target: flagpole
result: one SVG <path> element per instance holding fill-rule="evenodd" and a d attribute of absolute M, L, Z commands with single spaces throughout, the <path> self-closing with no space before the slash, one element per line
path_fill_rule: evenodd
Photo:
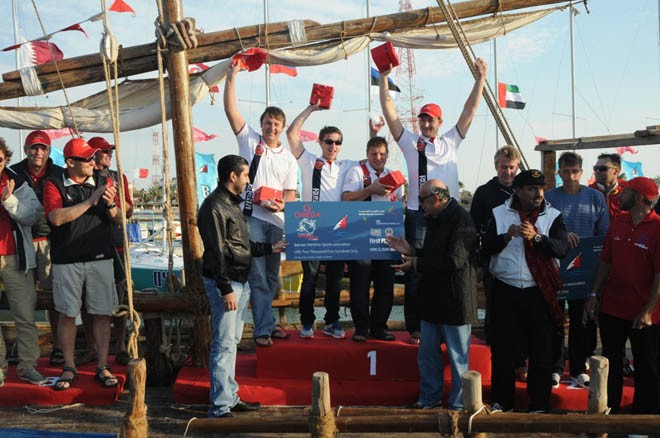
<path fill-rule="evenodd" d="M 17 7 L 16 0 L 12 0 L 12 9 L 14 37 L 15 44 L 19 43 L 18 21 L 17 18 Z M 23 134 L 21 129 L 19 129 L 18 132 L 19 141 L 20 159 L 24 159 L 23 140 Z M 21 66 L 20 59 L 20 48 L 15 51 L 15 60 L 16 70 L 20 70 Z M 18 96 L 17 101 L 17 107 L 21 108 L 22 104 L 22 98 Z"/>
<path fill-rule="evenodd" d="M 497 38 L 494 38 L 493 41 L 494 63 L 494 91 L 495 101 L 499 103 L 498 91 L 499 87 L 498 86 L 498 79 L 497 46 Z M 499 148 L 499 129 L 496 123 L 495 125 L 495 145 L 496 153 Z"/>
<path fill-rule="evenodd" d="M 371 82 L 370 55 L 369 46 L 367 45 L 365 52 L 366 78 L 367 82 L 366 86 L 367 92 L 367 118 L 371 117 L 372 108 L 371 101 Z M 366 18 L 370 18 L 370 1 L 366 0 Z M 370 134 L 370 130 L 367 126 L 368 133 L 368 137 Z"/>
<path fill-rule="evenodd" d="M 271 102 L 270 95 L 270 64 L 267 62 L 265 65 L 266 92 L 266 107 L 270 106 L 270 100 Z M 264 21 L 266 29 L 269 21 L 268 12 L 268 0 L 263 0 L 264 8 Z"/>
<path fill-rule="evenodd" d="M 576 109 L 575 100 L 575 69 L 574 46 L 574 25 L 573 2 L 571 1 L 569 5 L 570 29 L 570 35 L 571 69 L 571 91 L 572 113 L 572 138 L 576 138 L 576 114 L 575 107 Z"/>

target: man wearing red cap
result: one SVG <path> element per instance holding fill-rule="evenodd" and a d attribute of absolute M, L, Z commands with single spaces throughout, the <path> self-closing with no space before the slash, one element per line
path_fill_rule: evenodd
<path fill-rule="evenodd" d="M 66 163 L 65 172 L 60 176 L 49 178 L 44 185 L 44 207 L 51 226 L 51 254 L 53 277 L 53 296 L 56 310 L 60 313 L 58 333 L 65 360 L 62 374 L 54 386 L 54 390 L 68 390 L 77 377 L 74 360 L 74 348 L 76 333 L 75 318 L 80 313 L 83 290 L 86 291 L 86 311 L 93 316 L 94 332 L 98 357 L 98 365 L 95 377 L 103 387 L 115 387 L 119 381 L 111 373 L 107 360 L 110 329 L 110 317 L 117 302 L 117 297 L 114 285 L 113 252 L 111 237 L 111 227 L 119 221 L 119 211 L 116 204 L 116 187 L 94 174 L 94 157 L 98 150 L 89 146 L 83 139 L 75 138 L 66 143 L 63 153 Z"/>
<path fill-rule="evenodd" d="M 0 138 L 0 277 L 4 286 L 3 291 L 7 298 L 11 315 L 15 322 L 19 362 L 16 371 L 19 379 L 38 385 L 43 384 L 46 379 L 35 369 L 39 355 L 38 331 L 35 323 L 34 314 L 36 299 L 32 270 L 35 266 L 35 256 L 31 233 L 31 227 L 42 214 L 42 209 L 34 192 L 22 178 L 6 166 L 11 158 L 12 152 L 7 146 L 4 139 Z M 0 330 L 0 386 L 3 386 L 7 367 L 5 343 Z"/>
<path fill-rule="evenodd" d="M 51 141 L 46 132 L 37 130 L 30 133 L 26 138 L 24 146 L 25 159 L 11 166 L 12 170 L 19 174 L 34 191 L 39 201 L 43 203 L 43 187 L 46 179 L 54 175 L 61 175 L 63 169 L 59 166 L 55 165 L 50 157 Z M 50 251 L 50 228 L 44 213 L 31 228 L 36 257 L 35 281 L 40 288 L 46 290 L 52 290 L 52 281 Z M 50 358 L 50 365 L 61 365 L 64 361 L 63 353 L 57 340 L 58 313 L 54 307 L 47 309 L 53 340 L 53 347 Z"/>
<path fill-rule="evenodd" d="M 437 105 L 432 103 L 424 105 L 418 114 L 418 125 L 421 135 L 417 135 L 405 128 L 398 116 L 389 92 L 388 76 L 391 72 L 391 68 L 380 74 L 380 101 L 385 120 L 392 135 L 401 149 L 407 165 L 409 183 L 407 195 L 407 206 L 405 222 L 406 240 L 415 248 L 420 249 L 423 241 L 424 231 L 424 218 L 418 202 L 419 189 L 423 183 L 431 179 L 439 179 L 446 184 L 452 198 L 459 199 L 458 158 L 458 148 L 465 137 L 478 107 L 486 80 L 487 64 L 483 59 L 477 58 L 475 65 L 477 77 L 459 118 L 455 126 L 439 137 L 439 130 L 443 122 L 441 108 Z M 415 274 L 406 274 L 406 281 L 404 310 L 407 330 L 412 334 L 411 342 L 419 343 L 419 277 Z"/>
<path fill-rule="evenodd" d="M 623 188 L 620 203 L 622 214 L 614 217 L 606 236 L 592 292 L 587 299 L 585 310 L 586 318 L 594 319 L 598 313 L 603 356 L 609 358 L 608 393 L 608 403 L 614 413 L 618 412 L 622 396 L 623 378 L 623 354 L 625 343 L 629 338 L 635 367 L 634 372 L 635 390 L 632 408 L 633 414 L 660 414 L 659 376 L 657 368 L 658 340 L 660 333 L 660 308 L 658 304 L 660 297 L 660 218 L 653 209 L 658 199 L 658 188 L 652 179 L 639 177 L 628 181 L 620 181 L 619 185 Z"/>

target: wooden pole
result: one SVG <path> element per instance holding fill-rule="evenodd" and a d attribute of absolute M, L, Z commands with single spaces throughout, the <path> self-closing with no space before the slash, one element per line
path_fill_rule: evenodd
<path fill-rule="evenodd" d="M 146 371 L 146 363 L 143 358 L 131 360 L 128 365 L 128 373 L 130 385 L 130 398 L 128 411 L 124 417 L 120 432 L 120 437 L 131 438 L 143 438 L 147 437 L 148 430 L 147 413 L 147 407 L 145 403 Z"/>
<path fill-rule="evenodd" d="M 334 413 L 331 407 L 330 389 L 329 382 L 329 375 L 325 372 L 314 372 L 312 379 L 312 411 L 309 420 L 309 425 L 310 433 L 313 438 L 332 438 L 336 436 L 337 431 Z"/>
<path fill-rule="evenodd" d="M 393 31 L 419 27 L 447 21 L 438 7 L 433 7 L 362 19 L 351 20 L 323 25 L 306 27 L 306 35 L 309 42 L 344 39 L 376 32 Z M 231 40 L 218 41 L 189 51 L 189 62 L 208 62 L 227 58 L 243 47 L 259 46 L 274 49 L 292 46 L 288 32 L 275 33 L 266 37 L 261 33 L 255 36 L 239 40 L 233 36 Z M 566 0 L 472 0 L 452 5 L 459 19 L 532 7 L 566 2 Z M 94 55 L 85 55 L 84 67 L 62 72 L 62 81 L 67 88 L 106 80 L 101 70 L 95 58 L 86 58 Z M 120 75 L 127 76 L 157 70 L 156 55 L 148 52 L 154 45 L 143 45 L 138 52 L 145 55 L 125 60 L 121 58 Z M 10 99 L 25 96 L 22 84 L 16 72 L 11 72 L 11 81 L 0 83 L 0 100 Z M 56 73 L 52 72 L 38 76 L 45 93 L 61 89 L 60 81 Z M 134 56 L 133 48 L 125 48 L 127 52 Z M 95 62 L 89 67 L 85 62 Z M 69 60 L 62 60 L 66 67 Z M 233 31 L 220 31 L 225 33 Z"/>
<path fill-rule="evenodd" d="M 593 356 L 589 358 L 590 374 L 590 380 L 588 394 L 588 414 L 604 414 L 607 410 L 608 397 L 607 396 L 607 384 L 609 369 L 609 362 L 607 358 L 602 356 Z"/>
<path fill-rule="evenodd" d="M 194 335 L 191 353 L 194 366 L 207 367 L 209 359 L 210 329 L 208 318 L 208 302 L 203 289 L 201 268 L 202 246 L 196 222 L 196 218 L 198 207 L 193 135 L 192 110 L 189 87 L 188 61 L 186 51 L 182 50 L 174 53 L 169 52 L 167 58 L 172 119 L 177 180 L 182 235 L 184 266 L 186 277 L 186 285 L 184 289 L 184 296 L 194 315 L 193 328 Z M 166 0 L 163 21 L 165 26 L 184 19 L 183 8 L 180 0 Z"/>
<path fill-rule="evenodd" d="M 546 183 L 546 190 L 551 190 L 549 189 L 555 188 L 556 162 L 556 153 L 553 151 L 542 151 L 541 154 L 542 168 L 542 172 L 544 175 Z"/>
<path fill-rule="evenodd" d="M 467 371 L 461 376 L 464 406 L 464 407 L 468 414 L 472 415 L 483 409 L 482 392 L 482 381 L 480 373 L 476 371 Z M 472 436 L 476 438 L 485 438 L 487 434 L 481 433 L 475 433 L 467 436 Z"/>
<path fill-rule="evenodd" d="M 508 436 L 519 433 L 574 434 L 615 432 L 620 433 L 650 435 L 660 430 L 660 415 L 618 415 L 614 416 L 602 415 L 502 413 L 493 415 L 478 415 L 472 421 L 472 433 L 496 433 Z M 452 431 L 439 430 L 442 426 L 439 420 L 441 415 L 449 415 L 449 412 L 440 410 L 416 411 L 407 415 L 392 415 L 384 408 L 382 414 L 373 416 L 338 416 L 335 420 L 338 430 L 342 433 L 381 433 L 385 435 L 396 433 L 431 432 L 448 434 Z M 239 433 L 269 433 L 271 436 L 276 433 L 304 433 L 309 420 L 302 415 L 267 416 L 262 413 L 259 417 L 249 416 L 221 419 L 194 419 L 187 428 L 189 432 Z M 461 413 L 458 423 L 459 431 L 466 433 L 470 415 Z"/>

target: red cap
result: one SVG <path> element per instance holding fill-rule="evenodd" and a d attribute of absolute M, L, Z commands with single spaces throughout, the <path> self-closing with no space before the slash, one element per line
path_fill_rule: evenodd
<path fill-rule="evenodd" d="M 418 117 L 424 114 L 428 115 L 435 118 L 442 119 L 442 112 L 441 108 L 437 105 L 432 103 L 430 103 L 423 106 L 420 111 Z"/>
<path fill-rule="evenodd" d="M 647 199 L 652 200 L 659 195 L 658 187 L 652 179 L 644 177 L 636 177 L 631 180 L 627 181 L 623 180 L 618 183 L 624 188 L 628 188 L 637 192 Z"/>
<path fill-rule="evenodd" d="M 113 150 L 115 149 L 115 145 L 109 144 L 107 140 L 106 140 L 102 137 L 94 137 L 90 139 L 87 142 L 90 147 L 100 149 L 100 150 L 105 152 L 106 151 Z"/>
<path fill-rule="evenodd" d="M 75 138 L 68 141 L 65 146 L 63 152 L 64 158 L 78 158 L 87 159 L 93 156 L 100 149 L 96 148 L 93 148 L 84 140 L 80 138 Z"/>
<path fill-rule="evenodd" d="M 37 130 L 30 133 L 26 138 L 25 142 L 25 146 L 29 148 L 34 145 L 41 144 L 50 147 L 51 145 L 51 140 L 47 133 L 41 130 Z"/>

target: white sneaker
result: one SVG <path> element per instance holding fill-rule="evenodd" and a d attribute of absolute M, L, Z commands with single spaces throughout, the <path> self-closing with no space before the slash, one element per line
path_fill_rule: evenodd
<path fill-rule="evenodd" d="M 306 339 L 310 339 L 314 338 L 314 334 L 313 327 L 311 326 L 303 326 L 302 330 L 300 332 L 300 337 Z"/>
<path fill-rule="evenodd" d="M 575 385 L 582 388 L 587 389 L 589 388 L 590 379 L 589 375 L 585 374 L 586 373 L 581 373 L 576 377 L 572 379 L 574 381 Z"/>
<path fill-rule="evenodd" d="M 558 388 L 560 385 L 561 376 L 557 373 L 552 373 L 551 377 L 552 387 L 553 388 Z"/>

